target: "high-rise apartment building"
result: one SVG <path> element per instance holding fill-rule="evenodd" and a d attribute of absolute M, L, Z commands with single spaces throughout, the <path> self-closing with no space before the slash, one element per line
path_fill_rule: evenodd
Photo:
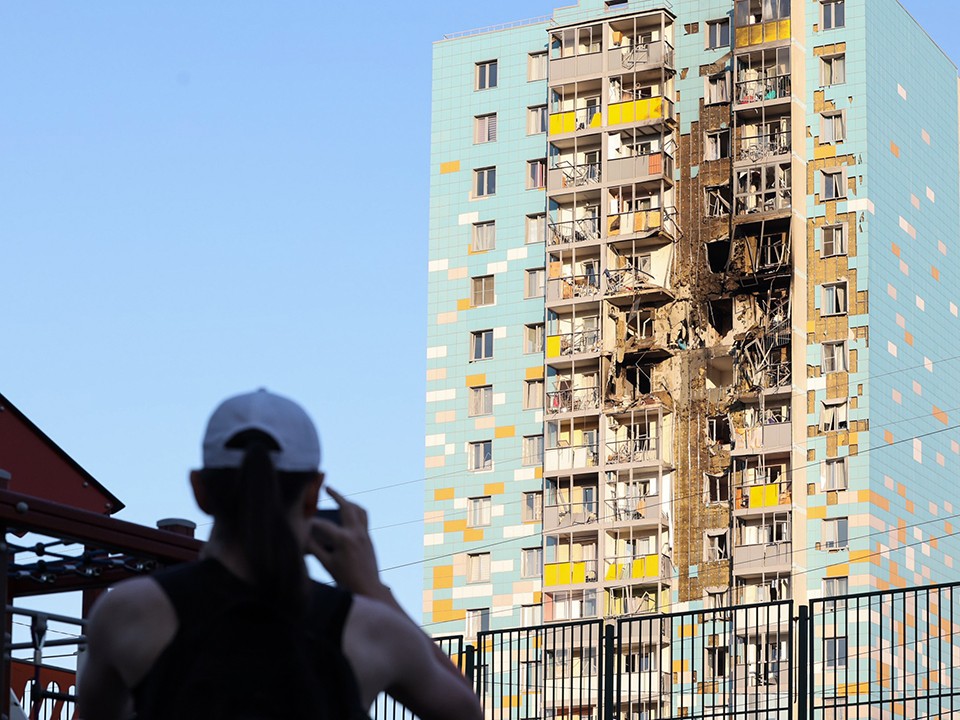
<path fill-rule="evenodd" d="M 960 243 L 958 70 L 895 0 L 583 0 L 546 18 L 451 36 L 434 44 L 428 321 L 424 621 L 435 634 L 701 607 L 806 598 L 954 579 L 960 457 Z"/>

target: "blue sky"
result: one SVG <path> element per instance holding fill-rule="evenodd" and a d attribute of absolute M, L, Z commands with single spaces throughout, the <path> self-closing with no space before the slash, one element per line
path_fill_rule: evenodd
<path fill-rule="evenodd" d="M 484 3 L 304 2 L 99 0 L 88 2 L 6 0 L 0 5 L 0 262 L 4 287 L 0 307 L 0 391 L 128 505 L 119 517 L 144 524 L 172 515 L 206 523 L 189 496 L 186 475 L 199 462 L 199 441 L 207 414 L 222 397 L 264 385 L 307 405 L 320 428 L 330 483 L 368 506 L 381 562 L 386 578 L 415 617 L 420 617 L 424 393 L 431 44 L 445 33 L 549 14 L 555 4 L 544 0 L 488 0 Z M 960 10 L 953 2 L 909 0 L 904 4 L 953 58 L 960 57 L 955 31 Z"/>

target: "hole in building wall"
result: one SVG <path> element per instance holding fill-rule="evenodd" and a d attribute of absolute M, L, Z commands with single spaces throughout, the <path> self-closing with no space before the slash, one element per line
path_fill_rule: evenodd
<path fill-rule="evenodd" d="M 712 272 L 717 273 L 724 272 L 729 264 L 731 243 L 729 237 L 725 237 L 705 243 L 708 266 Z"/>
<path fill-rule="evenodd" d="M 708 305 L 709 309 L 709 319 L 712 326 L 718 334 L 725 335 L 733 329 L 733 303 L 732 298 L 721 298 L 709 301 Z"/>

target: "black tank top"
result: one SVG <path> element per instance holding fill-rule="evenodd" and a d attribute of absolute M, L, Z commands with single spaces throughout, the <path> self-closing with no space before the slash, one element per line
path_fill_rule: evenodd
<path fill-rule="evenodd" d="M 153 576 L 173 604 L 178 620 L 177 633 L 133 693 L 138 720 L 247 720 L 288 719 L 349 720 L 368 717 L 362 707 L 356 680 L 341 648 L 343 627 L 353 596 L 338 589 L 311 582 L 306 615 L 293 618 L 261 601 L 253 588 L 211 558 L 162 571 Z"/>

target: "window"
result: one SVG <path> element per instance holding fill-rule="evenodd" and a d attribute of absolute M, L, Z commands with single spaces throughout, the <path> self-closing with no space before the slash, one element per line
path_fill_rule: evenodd
<path fill-rule="evenodd" d="M 828 86 L 837 85 L 845 83 L 845 55 L 841 54 L 821 58 L 821 73 L 820 82 L 821 86 Z"/>
<path fill-rule="evenodd" d="M 493 469 L 492 452 L 492 440 L 486 440 L 469 443 L 468 462 L 468 469 L 472 471 L 481 471 Z"/>
<path fill-rule="evenodd" d="M 522 521 L 527 522 L 539 522 L 542 517 L 542 492 L 527 492 L 522 494 Z"/>
<path fill-rule="evenodd" d="M 730 22 L 729 18 L 724 18 L 718 20 L 708 21 L 706 25 L 706 45 L 707 49 L 727 48 L 730 44 Z"/>
<path fill-rule="evenodd" d="M 547 51 L 529 53 L 528 60 L 527 77 L 528 81 L 535 81 L 547 79 Z"/>
<path fill-rule="evenodd" d="M 821 127 L 820 140 L 821 144 L 830 143 L 837 143 L 845 141 L 845 115 L 844 111 L 834 111 L 821 113 Z"/>
<path fill-rule="evenodd" d="M 467 554 L 467 582 L 471 583 L 486 582 L 490 582 L 490 553 Z"/>
<path fill-rule="evenodd" d="M 706 488 L 706 495 L 708 504 L 728 503 L 730 499 L 730 480 L 729 475 L 725 473 L 719 474 L 713 474 L 705 473 L 704 476 Z"/>
<path fill-rule="evenodd" d="M 706 538 L 705 561 L 718 561 L 728 559 L 728 537 L 726 531 L 709 531 L 708 529 Z"/>
<path fill-rule="evenodd" d="M 525 294 L 525 298 L 530 298 L 543 297 L 545 290 L 545 268 L 535 268 L 526 270 Z"/>
<path fill-rule="evenodd" d="M 522 442 L 522 465 L 526 466 L 541 465 L 543 461 L 543 454 L 544 444 L 542 435 L 537 435 L 533 436 L 524 436 Z"/>
<path fill-rule="evenodd" d="M 521 623 L 523 627 L 540 626 L 542 623 L 541 605 L 523 605 L 521 608 Z M 527 680 L 527 684 L 530 692 L 534 692 L 538 690 L 540 684 L 537 678 L 539 663 L 532 662 L 528 664 L 528 670 L 525 676 Z"/>
<path fill-rule="evenodd" d="M 841 199 L 846 197 L 846 183 L 844 169 L 835 169 L 822 171 L 822 200 L 830 200 Z"/>
<path fill-rule="evenodd" d="M 470 360 L 475 361 L 493 358 L 493 330 L 483 330 L 477 331 L 471 333 L 471 343 Z"/>
<path fill-rule="evenodd" d="M 847 360 L 848 356 L 846 343 L 842 341 L 837 342 L 827 342 L 822 344 L 822 353 L 821 368 L 823 373 L 844 372 L 848 371 L 848 364 Z"/>
<path fill-rule="evenodd" d="M 524 381 L 523 410 L 536 409 L 543 408 L 544 386 L 543 381 L 539 379 L 529 380 Z"/>
<path fill-rule="evenodd" d="M 493 142 L 497 140 L 497 113 L 478 115 L 474 119 L 474 144 Z"/>
<path fill-rule="evenodd" d="M 485 632 L 489 630 L 489 608 L 481 608 L 479 609 L 470 609 L 466 610 L 465 619 L 466 622 L 465 633 L 467 637 L 473 638 L 477 636 L 479 632 Z"/>
<path fill-rule="evenodd" d="M 542 353 L 544 350 L 544 324 L 540 324 L 526 325 L 524 329 L 524 353 L 528 354 L 535 353 Z"/>
<path fill-rule="evenodd" d="M 822 594 L 824 598 L 832 598 L 845 596 L 848 592 L 848 577 L 833 577 L 831 578 L 824 578 L 822 582 Z M 844 607 L 845 603 L 842 599 L 824 603 L 825 610 L 830 611 Z"/>
<path fill-rule="evenodd" d="M 495 238 L 496 234 L 494 221 L 488 221 L 486 222 L 474 223 L 472 227 L 472 237 L 471 252 L 477 252 L 488 251 L 494 249 L 495 245 Z"/>
<path fill-rule="evenodd" d="M 489 526 L 491 521 L 491 497 L 486 496 L 468 499 L 468 516 L 467 521 L 468 527 L 478 527 Z"/>
<path fill-rule="evenodd" d="M 824 657 L 825 655 L 825 666 L 829 669 L 846 667 L 847 661 L 847 639 L 844 637 L 825 638 Z"/>
<path fill-rule="evenodd" d="M 469 416 L 473 417 L 493 414 L 492 413 L 493 390 L 492 385 L 487 385 L 483 386 L 469 388 Z"/>
<path fill-rule="evenodd" d="M 709 131 L 705 133 L 704 158 L 705 161 L 717 160 L 730 157 L 730 131 L 728 130 Z"/>
<path fill-rule="evenodd" d="M 845 25 L 845 13 L 844 0 L 821 0 L 822 6 L 822 29 L 827 30 L 844 27 Z"/>
<path fill-rule="evenodd" d="M 526 189 L 541 189 L 545 187 L 546 183 L 546 159 L 538 159 L 527 162 L 528 167 L 527 182 Z"/>
<path fill-rule="evenodd" d="M 848 547 L 848 518 L 842 516 L 841 518 L 827 519 L 823 519 L 823 531 L 824 545 L 825 549 L 844 549 Z"/>
<path fill-rule="evenodd" d="M 547 131 L 548 118 L 547 105 L 532 106 L 527 108 L 527 134 L 530 135 L 544 133 Z"/>
<path fill-rule="evenodd" d="M 824 462 L 822 481 L 822 489 L 827 491 L 836 490 L 843 490 L 847 488 L 848 476 L 848 471 L 847 458 L 841 458 L 829 459 Z"/>
<path fill-rule="evenodd" d="M 495 300 L 494 289 L 494 275 L 482 276 L 471 278 L 471 306 L 478 307 L 494 304 Z"/>
<path fill-rule="evenodd" d="M 844 430 L 848 428 L 847 407 L 847 400 L 830 400 L 821 402 L 820 429 L 825 432 Z"/>
<path fill-rule="evenodd" d="M 730 74 L 726 72 L 711 76 L 705 78 L 705 104 L 717 104 L 730 102 Z"/>
<path fill-rule="evenodd" d="M 823 257 L 843 255 L 847 254 L 847 228 L 846 224 L 840 224 L 836 225 L 830 225 L 822 227 L 821 248 L 821 253 Z"/>
<path fill-rule="evenodd" d="M 545 241 L 546 231 L 546 216 L 544 212 L 526 216 L 526 229 L 525 240 L 526 244 L 540 243 Z"/>
<path fill-rule="evenodd" d="M 705 213 L 707 217 L 722 217 L 730 214 L 731 204 L 731 192 L 729 187 L 719 186 L 717 187 L 708 187 L 704 189 L 705 201 Z"/>
<path fill-rule="evenodd" d="M 838 315 L 846 314 L 848 310 L 847 293 L 847 282 L 839 282 L 841 283 L 826 284 L 822 286 L 821 307 L 821 314 L 825 316 Z"/>
<path fill-rule="evenodd" d="M 727 647 L 711 647 L 707 649 L 707 679 L 712 680 L 726 678 L 729 664 Z"/>
<path fill-rule="evenodd" d="M 494 195 L 496 191 L 496 167 L 487 167 L 474 170 L 474 197 L 480 198 Z"/>
<path fill-rule="evenodd" d="M 477 63 L 475 67 L 475 90 L 483 90 L 497 87 L 498 75 L 498 65 L 496 60 L 492 60 Z"/>
<path fill-rule="evenodd" d="M 531 548 L 526 548 L 522 550 L 521 559 L 521 577 L 526 578 L 533 578 L 540 577 L 542 573 L 543 557 L 542 547 L 538 546 Z"/>

